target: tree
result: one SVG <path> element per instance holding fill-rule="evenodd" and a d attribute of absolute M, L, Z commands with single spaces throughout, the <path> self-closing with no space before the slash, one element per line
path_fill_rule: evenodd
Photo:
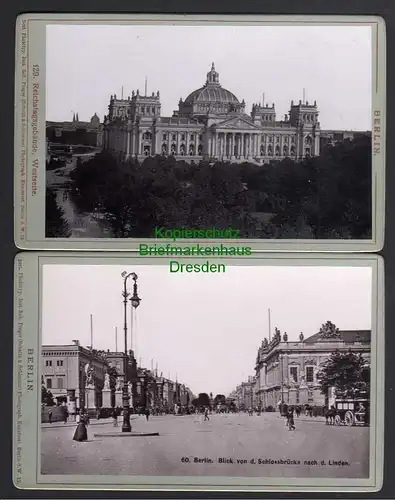
<path fill-rule="evenodd" d="M 42 386 L 42 391 L 41 400 L 42 404 L 46 405 L 47 406 L 52 406 L 55 404 L 54 402 L 52 393 L 43 385 Z"/>
<path fill-rule="evenodd" d="M 334 387 L 337 395 L 342 397 L 353 398 L 369 393 L 370 385 L 370 370 L 365 360 L 361 354 L 354 354 L 351 350 L 345 353 L 336 350 L 323 364 L 317 376 L 322 393 L 327 395 L 330 387 Z"/>
<path fill-rule="evenodd" d="M 199 393 L 198 398 L 198 405 L 201 406 L 210 406 L 210 399 L 207 393 Z"/>
<path fill-rule="evenodd" d="M 372 169 L 371 160 L 371 138 L 367 136 L 344 141 L 325 148 L 320 156 L 305 159 L 301 162 L 288 158 L 265 165 L 257 165 L 246 162 L 242 164 L 218 162 L 212 165 L 205 161 L 190 165 L 171 157 L 160 156 L 148 157 L 141 163 L 134 160 L 123 161 L 107 152 L 100 153 L 87 162 L 79 162 L 71 174 L 72 187 L 71 198 L 79 211 L 100 213 L 115 237 L 153 238 L 156 226 L 172 227 L 221 228 L 232 227 L 239 230 L 239 238 L 286 238 L 321 239 L 370 238 L 372 221 L 371 204 Z"/>
<path fill-rule="evenodd" d="M 46 237 L 69 237 L 70 233 L 63 209 L 59 206 L 56 200 L 56 193 L 52 189 L 48 188 L 46 190 L 45 213 L 45 231 Z"/>
<path fill-rule="evenodd" d="M 221 394 L 217 394 L 214 399 L 214 401 L 215 405 L 219 405 L 218 404 L 222 405 L 226 403 L 226 399 L 225 395 Z"/>

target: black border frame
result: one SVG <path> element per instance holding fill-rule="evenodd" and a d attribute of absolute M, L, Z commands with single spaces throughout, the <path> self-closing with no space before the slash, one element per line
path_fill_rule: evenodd
<path fill-rule="evenodd" d="M 89 499 L 122 498 L 144 499 L 153 498 L 211 498 L 215 499 L 244 498 L 363 498 L 389 499 L 395 497 L 395 475 L 390 473 L 395 470 L 395 455 L 390 443 L 395 443 L 395 427 L 392 423 L 395 411 L 393 356 L 395 352 L 395 341 L 392 332 L 395 328 L 395 294 L 395 197 L 390 194 L 395 191 L 394 150 L 391 146 L 391 139 L 395 134 L 393 122 L 395 100 L 393 95 L 395 68 L 394 46 L 395 30 L 395 3 L 391 0 L 330 0 L 318 2 L 313 0 L 283 0 L 269 1 L 251 0 L 224 2 L 220 0 L 202 0 L 188 4 L 180 0 L 147 0 L 137 3 L 124 0 L 112 0 L 110 9 L 107 0 L 60 0 L 56 2 L 47 0 L 24 1 L 18 0 L 3 0 L 0 20 L 2 44 L 3 77 L 1 81 L 1 92 L 3 113 L 1 151 L 2 181 L 0 185 L 0 254 L 3 271 L 1 281 L 2 356 L 0 383 L 1 398 L 0 455 L 2 477 L 0 493 L 1 498 L 24 499 L 52 499 L 85 498 Z M 18 251 L 14 244 L 13 223 L 14 125 L 15 23 L 17 15 L 25 13 L 53 13 L 81 13 L 112 14 L 132 13 L 161 14 L 195 14 L 282 15 L 373 15 L 383 17 L 386 23 L 387 52 L 387 124 L 386 159 L 386 216 L 385 245 L 380 254 L 385 258 L 386 340 L 386 391 L 385 412 L 387 416 L 385 428 L 385 450 L 384 485 L 380 492 L 368 494 L 332 493 L 275 493 L 165 492 L 144 492 L 49 490 L 19 490 L 13 486 L 11 469 L 12 441 L 12 382 L 11 377 L 13 362 L 13 260 Z"/>

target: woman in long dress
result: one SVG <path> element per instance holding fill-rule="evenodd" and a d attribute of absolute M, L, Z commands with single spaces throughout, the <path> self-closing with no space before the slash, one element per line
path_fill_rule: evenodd
<path fill-rule="evenodd" d="M 76 429 L 73 438 L 73 440 L 81 442 L 83 441 L 87 441 L 88 439 L 86 423 L 85 416 L 80 414 L 80 418 Z"/>

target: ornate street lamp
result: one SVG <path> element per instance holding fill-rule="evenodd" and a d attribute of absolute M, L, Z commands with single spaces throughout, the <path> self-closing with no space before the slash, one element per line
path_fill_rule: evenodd
<path fill-rule="evenodd" d="M 130 298 L 132 307 L 137 308 L 141 301 L 137 293 L 137 281 L 138 277 L 136 273 L 127 273 L 125 270 L 121 275 L 124 280 L 124 288 L 122 293 L 124 306 L 124 380 L 122 400 L 123 404 L 123 417 L 122 432 L 131 432 L 130 415 L 130 410 L 128 384 L 127 376 L 128 372 L 128 360 L 127 337 L 127 304 L 130 294 L 127 290 L 127 281 L 131 276 L 134 282 L 133 287 L 133 296 Z"/>

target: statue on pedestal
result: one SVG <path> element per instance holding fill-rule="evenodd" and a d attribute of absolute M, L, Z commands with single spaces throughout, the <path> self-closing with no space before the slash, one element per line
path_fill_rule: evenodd
<path fill-rule="evenodd" d="M 90 363 L 87 363 L 85 366 L 85 370 L 86 378 L 85 387 L 94 387 L 93 370 L 93 369 Z"/>
<path fill-rule="evenodd" d="M 122 390 L 122 382 L 121 377 L 117 377 L 115 390 L 118 391 Z"/>
<path fill-rule="evenodd" d="M 104 390 L 109 390 L 110 388 L 110 377 L 109 373 L 106 373 L 105 375 L 104 386 Z"/>

